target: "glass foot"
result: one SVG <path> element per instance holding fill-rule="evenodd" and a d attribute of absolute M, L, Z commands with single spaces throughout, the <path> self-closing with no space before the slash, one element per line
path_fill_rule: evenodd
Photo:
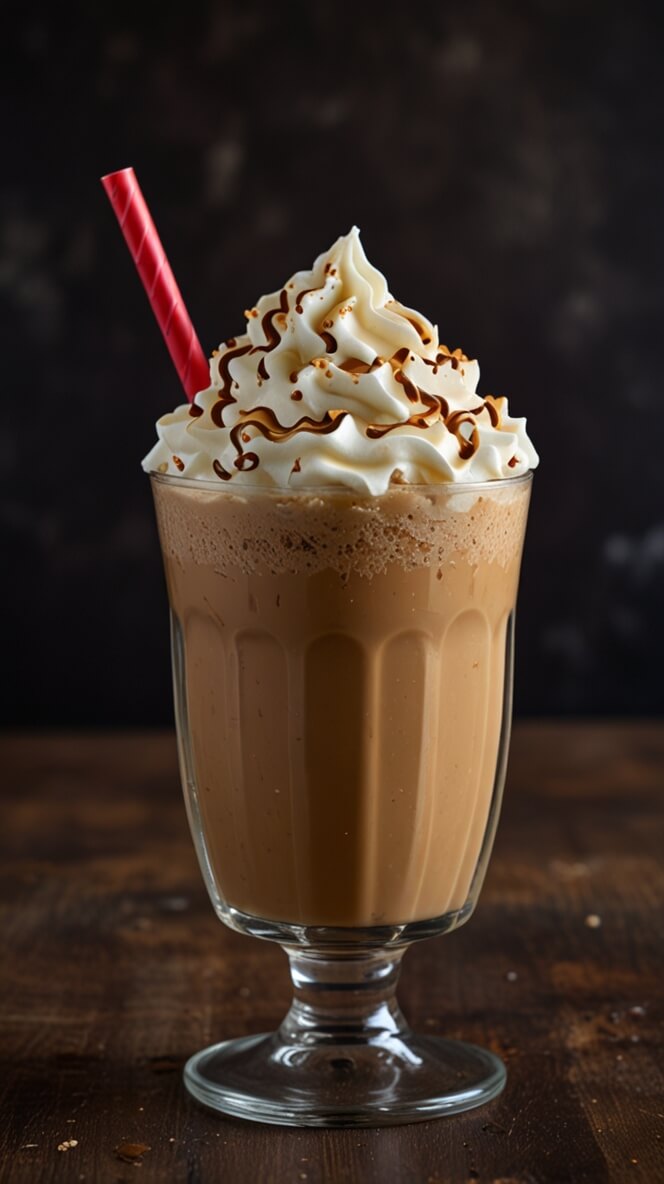
<path fill-rule="evenodd" d="M 199 1052 L 185 1065 L 184 1078 L 188 1091 L 203 1105 L 230 1115 L 268 1123 L 298 1126 L 374 1126 L 402 1124 L 472 1109 L 499 1095 L 507 1079 L 504 1065 L 493 1053 L 463 1042 L 413 1034 L 399 1008 L 395 994 L 403 949 L 327 951 L 287 947 L 294 990 L 293 1004 L 277 1032 L 227 1041 Z"/>
<path fill-rule="evenodd" d="M 495 1055 L 474 1045 L 432 1037 L 392 1037 L 380 1043 L 301 1046 L 284 1044 L 278 1033 L 247 1037 L 222 1043 L 199 1052 L 188 1061 L 184 1071 L 185 1086 L 199 1102 L 225 1114 L 261 1122 L 297 1126 L 339 1127 L 397 1125 L 465 1111 L 488 1102 L 502 1091 L 506 1078 L 505 1066 Z"/>

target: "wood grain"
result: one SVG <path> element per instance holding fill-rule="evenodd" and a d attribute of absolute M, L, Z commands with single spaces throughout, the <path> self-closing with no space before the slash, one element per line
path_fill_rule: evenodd
<path fill-rule="evenodd" d="M 413 947 L 406 959 L 400 995 L 405 1012 L 419 1030 L 467 1037 L 501 1052 L 509 1066 L 508 1087 L 500 1100 L 469 1115 L 397 1129 L 303 1132 L 223 1120 L 200 1109 L 185 1095 L 179 1072 L 186 1056 L 209 1041 L 274 1027 L 290 1002 L 285 957 L 278 948 L 231 933 L 215 920 L 199 878 L 180 800 L 173 736 L 169 734 L 15 736 L 2 739 L 3 813 L 0 830 L 3 953 L 0 989 L 1 1124 L 0 1181 L 14 1184 L 125 1181 L 345 1184 L 444 1184 L 470 1180 L 508 1184 L 664 1180 L 664 1077 L 662 915 L 664 896 L 662 801 L 664 730 L 659 724 L 524 724 L 516 729 L 504 814 L 487 883 L 475 918 L 458 933 Z"/>

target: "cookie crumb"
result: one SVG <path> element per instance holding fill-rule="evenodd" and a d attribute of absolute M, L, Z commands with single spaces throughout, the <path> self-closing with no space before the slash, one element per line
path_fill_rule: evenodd
<path fill-rule="evenodd" d="M 125 1142 L 119 1145 L 115 1149 L 115 1153 L 118 1158 L 125 1162 L 134 1163 L 138 1162 L 146 1152 L 151 1150 L 150 1146 L 138 1143 Z"/>

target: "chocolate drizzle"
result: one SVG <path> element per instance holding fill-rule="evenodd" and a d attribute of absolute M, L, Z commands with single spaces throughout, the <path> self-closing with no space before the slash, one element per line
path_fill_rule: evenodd
<path fill-rule="evenodd" d="M 286 441 L 300 432 L 308 432 L 320 435 L 327 435 L 337 430 L 343 420 L 349 413 L 342 410 L 333 410 L 326 412 L 321 420 L 316 420 L 308 416 L 301 417 L 297 422 L 289 427 L 282 425 L 272 409 L 265 406 L 260 406 L 250 411 L 240 411 L 240 419 L 229 432 L 230 440 L 237 454 L 233 462 L 235 468 L 239 471 L 248 472 L 257 468 L 260 459 L 256 452 L 244 451 L 243 444 L 249 442 L 252 438 L 248 429 L 252 429 L 262 437 L 274 443 Z M 216 458 L 213 462 L 213 470 L 219 478 L 225 481 L 230 480 L 233 475 L 225 469 Z"/>
<path fill-rule="evenodd" d="M 330 379 L 335 368 L 351 376 L 354 381 L 386 365 L 390 366 L 395 380 L 402 388 L 412 412 L 406 419 L 389 423 L 370 423 L 364 429 L 368 439 L 380 439 L 398 428 L 409 427 L 424 431 L 441 422 L 456 439 L 460 459 L 469 460 L 480 446 L 476 416 L 486 411 L 493 427 L 500 428 L 502 400 L 487 396 L 476 408 L 451 411 L 446 399 L 422 389 L 405 371 L 406 364 L 418 358 L 436 374 L 440 366 L 447 364 L 456 369 L 467 359 L 460 349 L 451 351 L 443 344 L 436 348 L 435 360 L 424 358 L 407 347 L 401 347 L 388 359 L 377 356 L 370 363 L 356 357 L 349 357 L 338 363 L 327 362 L 326 357 L 315 358 L 307 365 L 321 368 Z M 237 421 L 228 433 L 235 455 L 230 472 L 215 458 L 212 469 L 221 480 L 231 480 L 235 471 L 252 472 L 260 463 L 259 453 L 250 450 L 251 442 L 260 437 L 272 443 L 286 442 L 301 432 L 324 436 L 335 432 L 350 412 L 343 408 L 326 411 L 320 420 L 306 414 L 289 426 L 282 424 L 271 407 L 262 405 L 248 410 L 236 409 Z M 282 339 L 278 325 L 285 327 L 289 306 L 288 291 L 285 287 L 280 294 L 278 306 L 267 311 L 260 321 L 266 344 L 256 346 L 246 345 L 230 348 L 219 358 L 218 367 L 220 384 L 219 397 L 210 410 L 211 421 L 218 427 L 224 426 L 224 408 L 237 401 L 232 391 L 239 385 L 231 378 L 230 365 L 233 359 L 251 352 L 263 354 L 255 367 L 259 385 L 270 378 L 265 356 L 277 347 Z M 337 354 L 338 341 L 330 331 L 332 320 L 324 320 L 318 334 L 324 344 L 326 355 Z M 417 333 L 424 345 L 430 345 L 428 333 L 418 321 L 404 313 L 404 317 Z M 324 292 L 324 287 L 304 289 L 295 297 L 294 310 L 300 315 L 303 311 L 303 298 L 311 292 Z M 196 418 L 204 413 L 204 409 L 193 403 L 188 413 Z M 305 365 L 290 372 L 290 380 L 294 385 Z M 291 391 L 291 399 L 297 402 L 303 398 L 301 389 Z M 301 457 L 297 457 L 291 472 L 300 472 Z"/>
<path fill-rule="evenodd" d="M 338 347 L 336 340 L 332 334 L 326 331 L 323 331 L 318 333 L 325 345 L 327 354 L 332 354 L 336 352 Z"/>
<path fill-rule="evenodd" d="M 389 360 L 393 367 L 395 380 L 403 386 L 406 396 L 410 402 L 423 404 L 426 410 L 415 412 L 405 420 L 387 424 L 371 424 L 366 429 L 367 438 L 379 439 L 395 429 L 403 427 L 413 427 L 423 430 L 429 429 L 437 422 L 442 422 L 449 432 L 456 437 L 460 459 L 469 460 L 479 448 L 479 435 L 476 423 L 476 416 L 486 409 L 494 427 L 500 426 L 500 409 L 496 400 L 489 396 L 475 408 L 450 412 L 448 404 L 444 397 L 424 391 L 405 375 L 401 367 L 410 352 L 402 348 Z M 428 362 L 436 372 L 438 364 L 449 362 L 457 365 L 464 357 L 459 349 L 452 354 L 442 346 L 435 363 Z M 472 425 L 469 437 L 461 430 L 463 423 Z"/>
<path fill-rule="evenodd" d="M 256 346 L 251 349 L 252 353 L 260 352 L 267 353 L 272 351 L 281 341 L 281 336 L 274 323 L 275 318 L 279 317 L 284 318 L 288 311 L 288 294 L 285 288 L 281 290 L 279 306 L 267 311 L 261 319 L 261 328 L 267 340 L 265 345 Z M 269 377 L 264 358 L 258 363 L 257 374 L 266 381 Z"/>
<path fill-rule="evenodd" d="M 215 458 L 212 463 L 212 466 L 215 473 L 219 478 L 225 481 L 230 480 L 233 474 L 224 469 L 219 460 Z"/>
<path fill-rule="evenodd" d="M 252 346 L 246 345 L 227 351 L 220 359 L 218 368 L 221 385 L 217 401 L 211 408 L 210 415 L 213 422 L 217 427 L 223 426 L 223 416 L 225 408 L 236 401 L 232 393 L 232 380 L 229 369 L 231 361 L 250 352 Z"/>
<path fill-rule="evenodd" d="M 261 328 L 267 339 L 267 344 L 264 346 L 256 346 L 253 352 L 263 351 L 269 352 L 276 347 L 281 339 L 278 331 L 274 325 L 274 318 L 280 313 L 286 314 L 288 311 L 288 297 L 287 290 L 283 289 L 280 294 L 280 301 L 279 306 L 266 312 L 261 321 Z"/>
<path fill-rule="evenodd" d="M 303 314 L 303 310 L 302 301 L 303 297 L 311 292 L 318 291 L 318 288 L 312 288 L 303 290 L 296 296 L 295 305 L 295 312 L 299 314 Z"/>
<path fill-rule="evenodd" d="M 442 396 L 436 396 L 417 388 L 419 401 L 427 408 L 426 412 L 417 412 L 404 421 L 399 421 L 389 424 L 373 424 L 367 427 L 366 436 L 372 439 L 379 439 L 395 429 L 405 427 L 413 427 L 423 430 L 429 429 L 437 422 L 443 422 L 445 426 L 457 439 L 460 458 L 466 460 L 473 456 L 479 446 L 479 438 L 475 421 L 475 414 L 484 408 L 475 409 L 471 412 L 461 410 L 450 413 L 448 404 Z M 463 423 L 469 423 L 473 425 L 470 438 L 466 437 L 460 430 Z"/>
<path fill-rule="evenodd" d="M 230 431 L 230 436 L 232 443 L 238 454 L 233 462 L 236 469 L 240 471 L 251 471 L 258 467 L 259 461 L 259 456 L 254 452 L 248 451 L 244 452 L 238 438 L 249 441 L 251 437 L 241 429 L 246 425 L 238 424 Z"/>

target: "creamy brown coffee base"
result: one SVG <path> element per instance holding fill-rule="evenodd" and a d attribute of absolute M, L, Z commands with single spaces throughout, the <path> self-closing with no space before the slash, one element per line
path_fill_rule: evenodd
<path fill-rule="evenodd" d="M 507 627 L 515 602 L 529 484 L 504 484 L 482 494 L 403 490 L 368 500 L 345 494 L 292 497 L 257 491 L 239 497 L 157 480 L 153 483 L 172 609 L 184 643 L 186 703 L 194 781 L 207 858 L 220 894 L 229 906 L 258 917 L 302 925 L 354 926 L 395 925 L 437 917 L 465 906 L 484 838 L 494 786 L 503 708 Z"/>

